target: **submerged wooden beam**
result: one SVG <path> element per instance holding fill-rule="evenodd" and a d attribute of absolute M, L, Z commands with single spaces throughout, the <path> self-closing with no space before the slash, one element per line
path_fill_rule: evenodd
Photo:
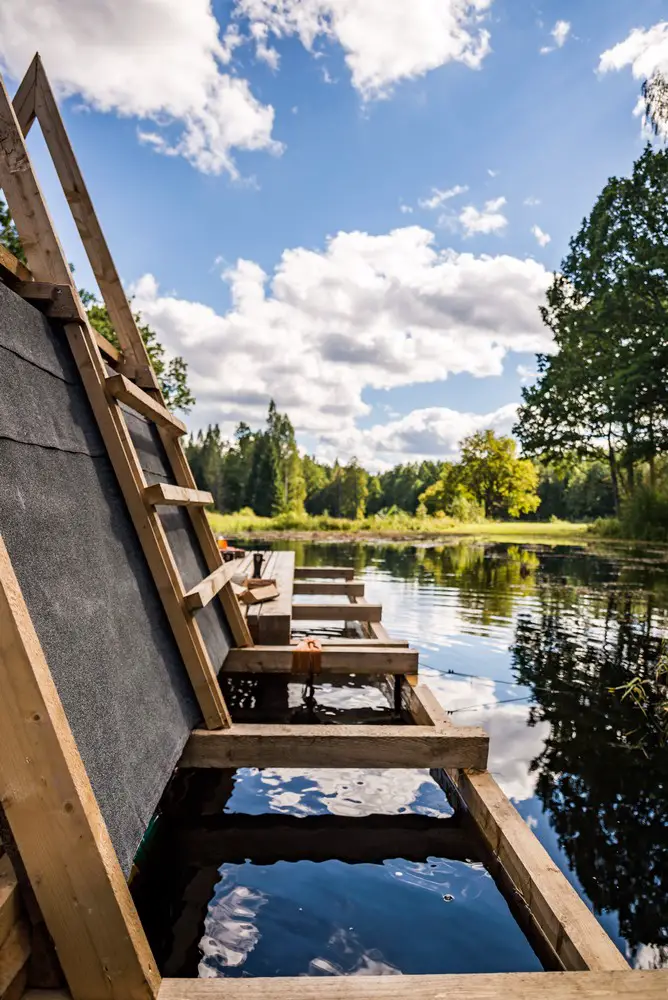
<path fill-rule="evenodd" d="M 401 674 L 414 673 L 418 668 L 418 650 L 379 646 L 363 647 L 323 645 L 320 660 L 320 673 L 383 674 Z M 277 645 L 273 646 L 257 646 L 249 648 L 230 650 L 223 664 L 223 673 L 293 673 L 293 662 L 294 646 Z"/>
<path fill-rule="evenodd" d="M 106 827 L 4 545 L 0 537 L 0 779 L 0 798 L 13 836 L 72 993 L 75 1000 L 150 1000 L 157 991 L 159 976 Z"/>
<path fill-rule="evenodd" d="M 664 1000 L 668 992 L 668 971 L 627 971 L 564 973 L 556 972 L 480 974 L 365 976 L 179 979 L 163 978 L 158 1000 L 539 1000 Z M 25 1000 L 34 1000 L 29 994 Z"/>
<path fill-rule="evenodd" d="M 355 572 L 354 567 L 296 567 L 295 572 L 295 580 L 318 579 L 341 579 L 350 581 L 354 579 Z"/>
<path fill-rule="evenodd" d="M 595 971 L 628 970 L 628 965 L 620 951 L 605 932 L 594 915 L 565 877 L 505 795 L 489 772 L 461 771 L 447 774 L 441 770 L 433 770 L 432 775 L 445 791 L 453 787 L 489 847 L 526 903 L 533 919 L 566 971 L 588 970 Z"/>
<path fill-rule="evenodd" d="M 293 620 L 301 621 L 310 620 L 377 622 L 381 620 L 382 608 L 380 604 L 368 604 L 346 603 L 342 602 L 337 604 L 316 604 L 292 603 L 292 616 Z"/>
<path fill-rule="evenodd" d="M 335 596 L 360 597 L 364 595 L 365 584 L 361 581 L 303 581 L 295 580 L 293 590 L 294 596 Z"/>
<path fill-rule="evenodd" d="M 187 744 L 179 764 L 183 767 L 323 767 L 330 768 L 353 767 L 420 768 L 486 767 L 489 739 L 484 730 L 474 727 L 450 727 L 443 733 L 437 727 L 365 725 L 301 725 L 233 724 L 229 729 L 221 731 L 194 730 Z"/>

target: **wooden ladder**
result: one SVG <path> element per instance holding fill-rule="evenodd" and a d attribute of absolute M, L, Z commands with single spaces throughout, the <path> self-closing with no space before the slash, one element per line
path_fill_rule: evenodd
<path fill-rule="evenodd" d="M 64 330 L 128 508 L 208 728 L 213 729 L 231 726 L 230 717 L 195 613 L 218 596 L 237 647 L 254 644 L 231 583 L 231 569 L 225 565 L 203 508 L 213 500 L 210 494 L 198 490 L 180 440 L 187 427 L 168 411 L 144 344 L 92 204 L 39 56 L 35 57 L 12 103 L 0 78 L 0 183 L 26 253 L 33 281 L 19 281 L 20 291 L 28 299 L 48 301 L 47 314 L 64 318 Z M 120 351 L 91 328 L 34 172 L 24 139 L 37 118 L 119 341 Z M 210 574 L 187 594 L 158 511 L 167 504 L 186 507 Z M 175 485 L 147 483 L 122 409 L 127 406 L 155 424 L 174 475 Z"/>

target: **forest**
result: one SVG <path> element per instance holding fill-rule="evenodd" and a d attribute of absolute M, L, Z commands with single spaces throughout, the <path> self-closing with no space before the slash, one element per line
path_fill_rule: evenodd
<path fill-rule="evenodd" d="M 370 516 L 449 518 L 456 522 L 517 519 L 528 521 L 588 521 L 603 535 L 668 540 L 668 152 L 648 144 L 628 177 L 610 178 L 576 234 L 540 308 L 542 319 L 553 335 L 554 351 L 537 356 L 537 378 L 524 388 L 512 437 L 499 437 L 491 430 L 480 431 L 460 442 L 460 460 L 417 460 L 380 472 L 365 469 L 354 459 L 328 464 L 300 451 L 290 417 L 270 402 L 265 427 L 256 430 L 241 422 L 230 441 L 216 424 L 188 438 L 187 450 L 198 484 L 213 494 L 215 507 L 220 513 L 245 512 L 264 517 L 318 515 L 355 520 Z M 184 358 L 168 358 L 153 329 L 140 325 L 169 406 L 187 413 L 194 402 Z M 92 324 L 113 343 L 116 339 L 106 310 L 90 292 L 80 290 Z M 6 207 L 0 200 L 0 241 L 23 260 L 23 251 Z"/>

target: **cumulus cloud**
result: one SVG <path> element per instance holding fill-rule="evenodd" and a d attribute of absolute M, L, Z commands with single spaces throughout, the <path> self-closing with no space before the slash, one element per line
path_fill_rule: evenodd
<path fill-rule="evenodd" d="M 493 0 L 413 0 L 408 17 L 405 0 L 236 0 L 236 16 L 254 24 L 261 23 L 277 38 L 296 36 L 310 52 L 319 40 L 336 41 L 343 49 L 354 87 L 367 99 L 387 96 L 394 84 L 403 79 L 418 77 L 449 62 L 457 61 L 477 70 L 490 50 L 490 32 L 481 26 Z"/>
<path fill-rule="evenodd" d="M 632 30 L 626 39 L 604 52 L 600 57 L 598 69 L 600 73 L 615 72 L 630 66 L 635 79 L 650 80 L 657 74 L 668 76 L 668 21 L 663 21 L 648 29 L 640 28 Z M 645 117 L 645 101 L 639 97 L 634 109 L 634 114 L 642 119 L 642 131 L 647 138 L 651 138 L 652 130 Z M 664 136 L 668 136 L 668 126 L 662 126 L 661 131 Z"/>
<path fill-rule="evenodd" d="M 504 255 L 480 256 L 435 248 L 433 233 L 419 226 L 407 226 L 379 236 L 358 232 L 339 232 L 322 251 L 300 248 L 285 250 L 271 278 L 253 261 L 239 260 L 223 274 L 233 298 L 229 311 L 221 315 L 207 305 L 164 293 L 153 276 L 147 274 L 134 285 L 135 305 L 169 350 L 187 358 L 198 405 L 191 421 L 195 427 L 219 421 L 228 433 L 241 418 L 257 426 L 264 421 L 269 398 L 288 411 L 299 433 L 333 448 L 338 441 L 341 456 L 355 454 L 363 443 L 356 430 L 356 421 L 370 411 L 363 399 L 363 391 L 432 382 L 463 371 L 479 377 L 501 374 L 507 352 L 549 351 L 551 342 L 537 311 L 551 276 L 538 261 Z M 447 411 L 423 411 L 365 435 L 369 451 L 393 453 L 398 449 L 449 447 L 447 442 L 462 436 L 461 427 L 450 434 L 445 425 L 455 419 Z"/>
<path fill-rule="evenodd" d="M 551 236 L 545 232 L 536 224 L 532 227 L 531 231 L 539 245 L 542 247 L 544 247 L 551 242 Z"/>
<path fill-rule="evenodd" d="M 472 205 L 465 206 L 457 218 L 466 237 L 478 234 L 484 234 L 501 233 L 507 225 L 508 221 L 506 217 L 500 210 L 507 203 L 504 196 L 485 202 L 484 207 L 481 211 Z"/>
<path fill-rule="evenodd" d="M 419 206 L 424 209 L 434 210 L 440 207 L 447 201 L 467 192 L 469 186 L 457 185 L 449 189 L 443 190 L 434 187 L 430 197 L 418 201 Z"/>
<path fill-rule="evenodd" d="M 241 39 L 235 26 L 222 37 L 209 0 L 118 0 L 114 3 L 89 3 L 84 0 L 43 0 L 38 4 L 0 4 L 0 62 L 12 77 L 20 80 L 37 48 L 41 54 L 50 79 L 60 96 L 79 95 L 86 107 L 152 122 L 150 128 L 140 128 L 140 138 L 162 154 L 184 157 L 202 172 L 237 174 L 232 151 L 241 149 L 279 152 L 281 147 L 273 137 L 274 109 L 255 99 L 246 80 L 224 71 Z M 266 44 L 267 33 L 253 25 L 259 56 L 271 65 L 277 58 Z"/>
<path fill-rule="evenodd" d="M 563 20 L 558 20 L 552 29 L 551 34 L 554 44 L 549 46 L 545 46 L 540 49 L 540 54 L 548 54 L 564 46 L 571 32 L 571 26 L 570 22 Z"/>

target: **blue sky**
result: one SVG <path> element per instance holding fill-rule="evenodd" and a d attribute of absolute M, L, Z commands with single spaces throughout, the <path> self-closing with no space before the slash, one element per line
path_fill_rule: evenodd
<path fill-rule="evenodd" d="M 376 467 L 421 457 L 451 457 L 461 436 L 480 426 L 510 429 L 522 382 L 534 368 L 534 351 L 551 346 L 536 314 L 549 278 L 609 174 L 628 172 L 644 141 L 635 107 L 643 74 L 668 66 L 666 7 L 661 0 L 522 3 L 499 0 L 222 0 L 211 7 L 206 0 L 119 0 L 113 5 L 82 0 L 48 0 L 0 9 L 0 58 L 12 90 L 36 48 L 40 49 L 123 280 L 169 350 L 187 358 L 198 403 L 188 420 L 192 428 L 217 420 L 229 434 L 239 418 L 259 426 L 271 395 L 292 416 L 302 446 L 324 457 L 355 455 Z M 92 286 L 89 269 L 38 135 L 29 142 L 57 226 L 82 283 Z"/>

